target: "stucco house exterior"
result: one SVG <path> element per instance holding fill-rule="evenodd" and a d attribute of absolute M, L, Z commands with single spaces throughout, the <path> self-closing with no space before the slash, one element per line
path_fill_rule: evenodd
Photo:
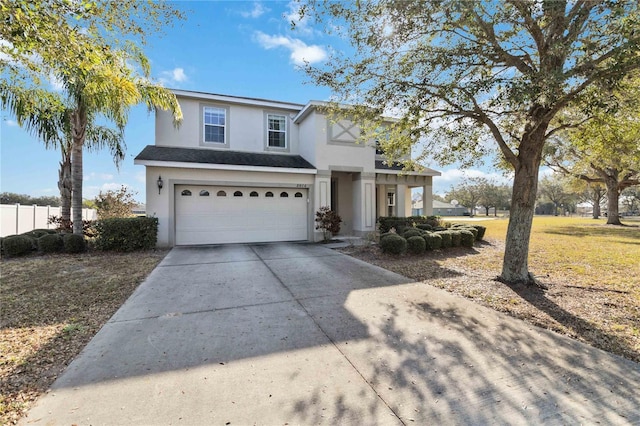
<path fill-rule="evenodd" d="M 179 129 L 173 126 L 171 113 L 164 111 L 156 112 L 155 144 L 146 146 L 135 158 L 135 164 L 146 166 L 146 213 L 159 219 L 158 246 L 283 241 L 319 241 L 323 234 L 315 229 L 315 213 L 321 206 L 329 206 L 343 218 L 341 234 L 363 235 L 376 230 L 376 217 L 393 215 L 402 217 L 411 215 L 411 188 L 420 187 L 429 201 L 432 196 L 432 177 L 440 175 L 437 171 L 426 169 L 420 172 L 403 172 L 399 166 L 385 164 L 373 141 L 361 142 L 358 127 L 348 120 L 330 120 L 323 111 L 324 102 L 311 101 L 305 105 L 276 101 L 178 90 L 174 90 L 185 117 Z"/>

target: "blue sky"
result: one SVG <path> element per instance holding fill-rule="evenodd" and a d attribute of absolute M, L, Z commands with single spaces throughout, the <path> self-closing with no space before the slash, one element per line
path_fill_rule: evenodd
<path fill-rule="evenodd" d="M 327 100 L 332 95 L 328 88 L 315 86 L 299 67 L 304 59 L 315 64 L 322 64 L 332 50 L 344 50 L 350 48 L 344 41 L 325 35 L 321 28 L 314 28 L 310 22 L 298 20 L 294 3 L 274 1 L 208 1 L 192 2 L 182 1 L 174 5 L 187 13 L 187 21 L 179 21 L 163 35 L 150 38 L 145 53 L 151 61 L 153 77 L 166 87 L 230 95 L 263 98 L 304 104 L 310 100 Z M 12 192 L 34 196 L 59 195 L 57 184 L 59 152 L 45 149 L 43 144 L 17 126 L 13 117 L 2 110 L 0 125 L 0 192 Z M 102 190 L 117 189 L 124 184 L 136 193 L 135 198 L 141 202 L 145 200 L 144 167 L 133 165 L 133 159 L 146 145 L 154 143 L 154 118 L 142 107 L 136 107 L 131 112 L 126 132 L 127 156 L 118 170 L 107 152 L 85 152 L 83 198 L 93 198 Z M 444 168 L 432 163 L 430 167 L 443 171 L 443 177 L 434 179 L 434 192 L 443 194 L 464 176 L 488 176 L 502 179 L 500 172 L 491 172 L 481 169 L 474 169 L 463 172 L 454 167 Z M 291 30 L 291 20 L 298 21 L 295 32 Z"/>

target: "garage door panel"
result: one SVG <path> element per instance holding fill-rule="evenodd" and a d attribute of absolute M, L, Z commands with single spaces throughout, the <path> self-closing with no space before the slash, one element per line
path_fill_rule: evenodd
<path fill-rule="evenodd" d="M 179 185 L 175 188 L 176 245 L 282 241 L 307 240 L 307 190 L 274 188 L 226 187 Z M 182 196 L 184 190 L 191 191 L 192 196 Z M 209 196 L 200 196 L 201 191 L 208 191 Z M 235 191 L 241 191 L 242 197 L 234 196 Z M 289 197 L 280 197 L 281 192 L 286 192 Z M 223 191 L 227 196 L 218 196 L 219 191 Z M 265 197 L 268 192 L 273 193 L 273 197 Z M 301 193 L 303 197 L 295 197 L 295 193 Z M 249 196 L 254 191 L 258 196 Z"/>

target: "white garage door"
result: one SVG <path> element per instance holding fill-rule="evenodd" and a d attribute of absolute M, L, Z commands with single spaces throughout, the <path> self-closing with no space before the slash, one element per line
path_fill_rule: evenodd
<path fill-rule="evenodd" d="M 236 243 L 307 240 L 307 189 L 233 187 L 215 186 L 176 185 L 175 190 L 176 232 L 176 245 Z"/>

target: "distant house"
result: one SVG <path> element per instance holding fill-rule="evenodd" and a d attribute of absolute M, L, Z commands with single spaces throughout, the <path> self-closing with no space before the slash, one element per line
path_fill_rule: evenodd
<path fill-rule="evenodd" d="M 433 213 L 431 214 L 438 216 L 460 216 L 469 215 L 469 208 L 460 205 L 454 206 L 454 205 L 436 200 L 433 200 L 432 203 Z M 424 212 L 422 200 L 414 200 L 412 203 L 412 215 L 417 216 L 424 215 L 423 211 Z"/>

